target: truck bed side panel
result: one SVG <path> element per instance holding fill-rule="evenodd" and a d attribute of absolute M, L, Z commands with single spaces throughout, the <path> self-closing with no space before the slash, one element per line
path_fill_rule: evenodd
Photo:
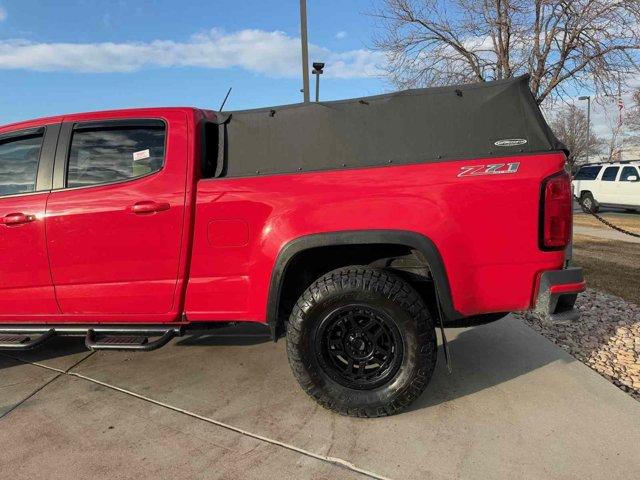
<path fill-rule="evenodd" d="M 542 179 L 563 169 L 563 153 L 544 154 L 424 164 L 226 179 L 201 180 L 198 186 L 191 270 L 186 300 L 186 311 L 190 321 L 245 320 L 265 322 L 271 272 L 278 254 L 287 243 L 304 235 L 351 230 L 395 229 L 420 233 L 433 241 L 441 254 L 449 280 L 454 308 L 463 315 L 528 309 L 531 305 L 536 276 L 543 270 L 561 268 L 564 258 L 564 252 L 542 252 L 538 246 L 540 188 Z M 488 165 L 498 163 L 520 163 L 515 173 L 459 176 L 463 167 Z"/>

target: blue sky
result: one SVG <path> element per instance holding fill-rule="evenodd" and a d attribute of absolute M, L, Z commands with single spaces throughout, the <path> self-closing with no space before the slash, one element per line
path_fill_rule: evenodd
<path fill-rule="evenodd" d="M 206 0 L 101 0 L 0 0 L 0 124 L 52 114 L 138 106 L 191 105 L 217 109 L 229 85 L 234 88 L 226 108 L 235 109 L 300 101 L 301 77 L 299 63 L 299 0 L 240 0 L 233 2 Z M 327 61 L 327 71 L 321 82 L 322 99 L 334 99 L 379 93 L 390 88 L 378 75 L 380 57 L 369 49 L 375 21 L 365 13 L 372 10 L 373 0 L 308 0 L 310 60 Z"/>
<path fill-rule="evenodd" d="M 299 23 L 299 0 L 237 0 L 233 2 L 208 0 L 0 0 L 0 125 L 30 118 L 75 112 L 144 106 L 193 106 L 217 109 L 228 88 L 234 88 L 225 109 L 238 109 L 299 102 L 301 98 Z M 322 79 L 321 97 L 326 100 L 370 95 L 393 89 L 379 76 L 384 57 L 370 49 L 376 21 L 368 15 L 381 0 L 308 0 L 310 61 L 326 61 L 327 67 Z M 593 104 L 592 118 L 595 132 L 607 139 L 617 117 L 617 102 L 612 100 Z M 312 77 L 311 94 L 315 90 Z M 624 101 L 631 104 L 629 94 Z"/>

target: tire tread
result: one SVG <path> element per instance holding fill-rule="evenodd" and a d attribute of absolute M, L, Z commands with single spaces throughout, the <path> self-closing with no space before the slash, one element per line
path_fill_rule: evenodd
<path fill-rule="evenodd" d="M 394 274 L 383 269 L 360 266 L 350 266 L 334 270 L 322 276 L 307 289 L 296 302 L 287 325 L 287 352 L 290 365 L 294 375 L 304 391 L 323 407 L 339 414 L 358 417 L 379 417 L 393 415 L 404 409 L 421 395 L 428 383 L 433 372 L 437 358 L 435 332 L 430 313 L 419 294 L 404 280 Z M 383 406 L 375 405 L 354 408 L 344 401 L 330 397 L 313 379 L 310 365 L 305 365 L 297 348 L 301 341 L 306 318 L 306 312 L 323 298 L 322 292 L 327 295 L 349 289 L 359 289 L 384 296 L 405 310 L 417 323 L 417 333 L 419 340 L 419 350 L 416 354 L 418 366 L 414 371 L 410 381 L 400 389 L 391 402 Z"/>

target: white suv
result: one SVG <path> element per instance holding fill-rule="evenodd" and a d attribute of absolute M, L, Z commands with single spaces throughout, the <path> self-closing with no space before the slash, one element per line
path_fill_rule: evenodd
<path fill-rule="evenodd" d="M 613 206 L 633 210 L 640 209 L 640 161 L 623 162 L 585 165 L 579 169 L 572 182 L 574 195 L 578 197 L 581 204 L 590 211 L 597 212 L 600 206 Z"/>

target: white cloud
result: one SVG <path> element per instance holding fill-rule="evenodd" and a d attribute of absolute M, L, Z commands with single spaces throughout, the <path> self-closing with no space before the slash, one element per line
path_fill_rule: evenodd
<path fill-rule="evenodd" d="M 7 12 L 5 8 L 1 6 L 0 7 L 0 22 L 6 20 L 7 16 Z"/>
<path fill-rule="evenodd" d="M 229 33 L 214 29 L 207 33 L 194 35 L 186 42 L 159 40 L 148 42 L 98 43 L 38 43 L 20 39 L 0 41 L 0 69 L 22 69 L 40 71 L 66 71 L 86 73 L 132 72 L 148 68 L 193 67 L 222 69 L 229 68 L 241 68 L 251 72 L 276 77 L 295 77 L 299 76 L 300 54 L 300 40 L 279 31 L 245 30 Z M 335 52 L 312 44 L 309 48 L 311 60 L 323 61 L 327 64 L 326 75 L 338 78 L 356 78 L 376 75 L 380 73 L 377 65 L 384 61 L 381 54 L 364 49 L 341 52 Z"/>
<path fill-rule="evenodd" d="M 349 34 L 345 31 L 340 31 L 336 33 L 335 36 L 336 39 L 343 39 L 347 37 L 348 35 Z"/>

